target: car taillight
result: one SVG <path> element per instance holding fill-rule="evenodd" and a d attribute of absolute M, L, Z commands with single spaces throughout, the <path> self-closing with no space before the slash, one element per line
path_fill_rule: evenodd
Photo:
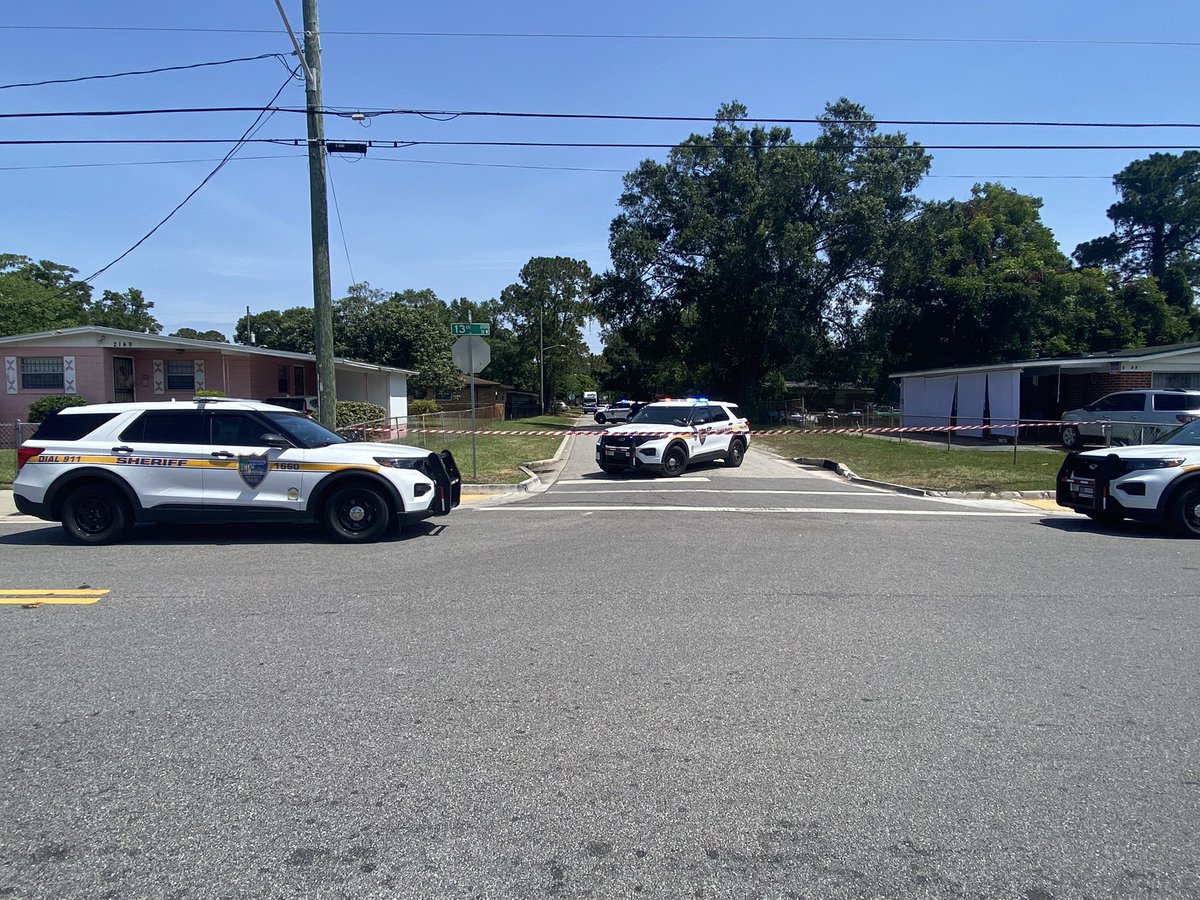
<path fill-rule="evenodd" d="M 19 471 L 26 462 L 43 452 L 45 448 L 35 447 L 19 447 L 17 451 L 17 470 Z"/>

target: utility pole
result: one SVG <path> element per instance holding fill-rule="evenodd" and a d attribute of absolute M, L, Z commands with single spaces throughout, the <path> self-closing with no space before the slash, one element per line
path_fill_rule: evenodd
<path fill-rule="evenodd" d="M 318 416 L 320 423 L 332 431 L 336 426 L 336 378 L 333 353 L 332 310 L 328 220 L 326 160 L 322 108 L 320 47 L 317 0 L 303 0 L 304 34 L 304 61 L 306 65 L 306 107 L 307 115 L 313 269 L 315 333 L 314 338 L 317 374 Z"/>

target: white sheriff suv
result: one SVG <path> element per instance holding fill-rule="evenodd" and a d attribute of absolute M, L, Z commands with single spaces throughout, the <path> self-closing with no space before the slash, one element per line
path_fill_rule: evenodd
<path fill-rule="evenodd" d="M 738 416 L 735 404 L 705 399 L 688 398 L 663 400 L 646 405 L 625 424 L 610 428 L 599 437 L 596 447 L 596 461 L 605 473 L 617 473 L 630 470 L 650 472 L 667 476 L 679 476 L 693 462 L 723 459 L 727 467 L 739 467 L 750 444 L 749 421 Z"/>
<path fill-rule="evenodd" d="M 1165 523 L 1179 534 L 1200 538 L 1200 419 L 1178 428 L 1155 443 L 1068 453 L 1057 476 L 1056 498 L 1059 505 L 1079 511 L 1101 524 L 1114 524 L 1126 518 Z"/>
<path fill-rule="evenodd" d="M 299 412 L 259 402 L 221 398 L 176 402 L 111 403 L 67 408 L 49 416 L 18 450 L 18 472 L 13 485 L 14 500 L 19 512 L 62 523 L 68 535 L 82 544 L 114 543 L 126 536 L 135 523 L 321 523 L 333 538 L 347 542 L 378 541 L 391 525 L 447 514 L 461 501 L 461 476 L 452 454 L 389 443 L 350 442 Z"/>

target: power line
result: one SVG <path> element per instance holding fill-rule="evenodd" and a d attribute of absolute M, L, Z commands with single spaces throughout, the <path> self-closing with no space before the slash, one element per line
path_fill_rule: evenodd
<path fill-rule="evenodd" d="M 202 159 L 146 160 L 115 162 L 59 164 L 33 165 L 27 166 L 0 166 L 0 171 L 23 171 L 91 168 L 153 166 L 219 162 L 217 158 L 203 158 Z M 240 156 L 237 161 L 288 159 L 302 159 L 306 157 L 302 154 L 272 154 L 255 156 Z"/>
<path fill-rule="evenodd" d="M 82 76 L 71 78 L 46 80 L 34 82 L 16 83 L 0 85 L 0 90 L 46 86 L 51 85 L 77 83 L 95 80 L 100 80 L 165 73 L 226 65 L 272 58 L 278 59 L 286 66 L 286 57 L 278 53 L 266 53 L 251 57 L 244 57 L 225 60 L 156 68 L 144 70 L 138 70 L 96 75 Z"/>
<path fill-rule="evenodd" d="M 348 268 L 351 278 L 351 283 L 357 283 L 354 273 L 339 204 L 334 184 L 332 166 L 327 169 L 327 179 L 334 202 L 334 207 L 345 254 Z"/>
<path fill-rule="evenodd" d="M 1152 144 L 1146 145 L 1118 144 L 932 144 L 920 143 L 898 148 L 861 142 L 853 145 L 860 149 L 883 149 L 899 151 L 938 150 L 1091 151 L 1184 151 L 1200 149 L 1197 144 L 1179 145 Z M 377 140 L 360 142 L 371 148 L 398 149 L 417 146 L 494 147 L 561 149 L 676 149 L 680 143 L 599 142 L 482 141 Z M 34 139 L 0 140 L 0 146 L 38 146 L 171 145 L 247 143 L 264 143 L 285 146 L 307 146 L 307 138 L 203 139 L 172 138 L 168 139 Z M 686 145 L 691 148 L 721 149 L 728 145 L 692 142 Z"/>
<path fill-rule="evenodd" d="M 322 30 L 322 36 L 365 37 L 454 38 L 516 40 L 590 40 L 617 41 L 793 43 L 864 43 L 998 45 L 1200 47 L 1198 41 L 1113 39 L 1041 38 L 961 38 L 842 35 L 763 35 L 759 34 L 719 35 L 711 34 L 524 32 Z M 42 25 L 0 25 L 0 30 L 225 34 L 278 34 L 275 29 L 124 26 Z"/>
<path fill-rule="evenodd" d="M 229 161 L 240 148 L 252 140 L 250 136 L 258 130 L 270 117 L 269 113 L 264 112 L 259 114 L 227 154 L 184 199 L 148 232 L 120 255 L 82 281 L 89 283 L 97 277 L 125 258 L 153 235 L 202 189 Z M 289 71 L 288 76 L 268 104 L 273 103 L 291 82 L 299 68 L 299 66 Z"/>
<path fill-rule="evenodd" d="M 746 117 L 737 119 L 738 124 L 822 125 L 827 124 L 905 126 L 1085 128 L 1128 129 L 1171 128 L 1200 129 L 1200 122 L 1115 122 L 1012 120 L 870 119 L 851 119 L 804 117 Z M 420 109 L 388 109 L 326 108 L 319 111 L 322 115 L 346 118 L 396 116 L 415 116 L 438 121 L 451 121 L 458 117 L 648 122 L 710 123 L 722 121 L 715 116 L 646 115 L 618 114 L 424 110 Z M 192 114 L 260 112 L 307 114 L 308 110 L 301 107 L 179 107 L 114 110 L 89 110 L 0 113 L 0 119 L 14 119 L 116 117 Z"/>
<path fill-rule="evenodd" d="M 602 174 L 628 174 L 628 168 L 614 168 L 517 164 L 513 163 L 491 163 L 376 156 L 366 158 L 366 162 L 378 162 L 473 168 L 595 173 Z M 176 165 L 219 162 L 218 158 L 189 159 L 38 165 L 28 166 L 0 166 L 0 171 L 24 171 Z M 924 179 L 1010 180 L 1021 179 L 1052 180 L 1120 180 L 1120 175 L 1050 174 L 990 174 L 930 173 L 923 176 Z M 239 156 L 230 162 L 306 158 L 301 154 L 270 154 L 253 156 Z"/>

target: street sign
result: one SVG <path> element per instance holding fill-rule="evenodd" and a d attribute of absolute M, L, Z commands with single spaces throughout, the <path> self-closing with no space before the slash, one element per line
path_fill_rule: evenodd
<path fill-rule="evenodd" d="M 489 344 L 481 337 L 473 335 L 463 335 L 452 345 L 452 357 L 455 364 L 465 374 L 474 375 L 480 372 L 490 363 L 491 356 Z"/>
<path fill-rule="evenodd" d="M 490 336 L 490 323 L 453 323 L 451 326 L 451 332 L 453 336 L 467 335 Z"/>

